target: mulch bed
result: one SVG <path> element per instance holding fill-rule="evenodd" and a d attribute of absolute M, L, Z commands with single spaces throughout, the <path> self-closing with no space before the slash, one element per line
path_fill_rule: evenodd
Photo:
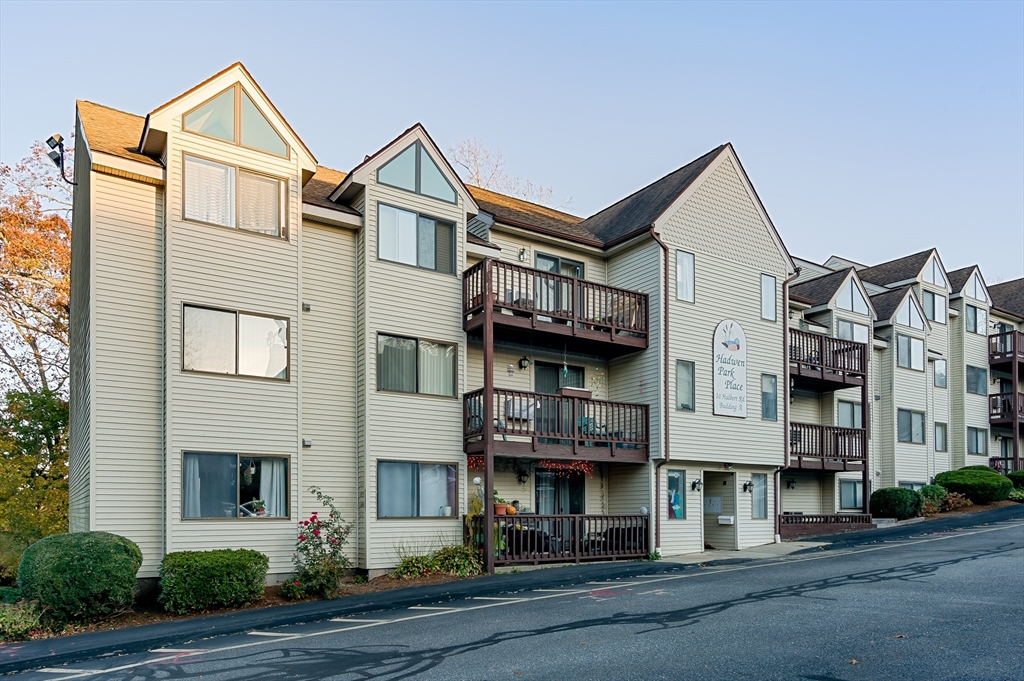
<path fill-rule="evenodd" d="M 1010 500 L 1004 500 L 983 505 L 981 504 L 976 504 L 952 511 L 945 512 L 924 516 L 928 519 L 936 519 L 940 518 L 967 514 L 997 509 L 1021 503 Z"/>

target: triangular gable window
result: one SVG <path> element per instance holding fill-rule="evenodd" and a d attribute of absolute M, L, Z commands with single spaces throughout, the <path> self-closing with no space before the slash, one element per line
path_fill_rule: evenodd
<path fill-rule="evenodd" d="M 238 83 L 193 110 L 185 114 L 183 127 L 187 131 L 209 136 L 256 150 L 287 158 L 289 154 L 289 148 L 282 136 L 278 133 L 249 96 Z"/>
<path fill-rule="evenodd" d="M 947 286 L 946 281 L 942 273 L 942 269 L 937 258 L 933 257 L 925 267 L 923 274 L 923 281 L 945 288 Z"/>
<path fill-rule="evenodd" d="M 963 294 L 980 301 L 988 301 L 989 299 L 984 285 L 977 271 L 975 271 L 969 279 L 963 290 Z"/>
<path fill-rule="evenodd" d="M 896 323 L 916 329 L 924 330 L 924 321 L 914 302 L 908 297 L 903 304 L 897 313 L 896 318 Z"/>
<path fill-rule="evenodd" d="M 456 192 L 422 144 L 417 141 L 408 147 L 377 171 L 377 182 L 456 204 Z"/>
<path fill-rule="evenodd" d="M 836 304 L 839 309 L 850 311 L 860 314 L 869 315 L 869 308 L 859 288 L 851 277 L 847 282 L 838 295 Z"/>

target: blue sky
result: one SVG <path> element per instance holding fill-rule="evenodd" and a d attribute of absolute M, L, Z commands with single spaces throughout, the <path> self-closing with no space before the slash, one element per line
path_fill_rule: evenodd
<path fill-rule="evenodd" d="M 422 121 L 442 148 L 471 136 L 503 151 L 509 172 L 554 187 L 557 202 L 571 199 L 570 212 L 587 216 L 726 141 L 731 141 L 791 253 L 821 262 L 832 252 L 872 264 L 937 245 L 948 269 L 979 262 L 990 284 L 1024 275 L 1024 2 L 624 4 L 378 3 L 26 3 L 5 1 L 0 4 L 0 159 L 8 163 L 24 156 L 31 141 L 72 130 L 76 97 L 143 114 L 237 60 L 247 67 L 324 166 L 347 170 L 416 121 Z"/>

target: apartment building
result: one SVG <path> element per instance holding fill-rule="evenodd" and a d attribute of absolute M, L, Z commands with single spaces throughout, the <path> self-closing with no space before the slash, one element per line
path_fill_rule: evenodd
<path fill-rule="evenodd" d="M 995 448 L 990 453 L 989 464 L 1005 472 L 1022 470 L 1024 451 L 1024 277 L 986 287 L 992 303 L 990 314 L 992 326 L 988 344 L 989 364 L 992 378 L 989 388 L 989 416 Z"/>

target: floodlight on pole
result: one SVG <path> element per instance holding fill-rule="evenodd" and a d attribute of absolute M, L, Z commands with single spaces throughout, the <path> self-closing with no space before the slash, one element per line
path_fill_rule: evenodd
<path fill-rule="evenodd" d="M 66 183 L 73 185 L 78 184 L 70 180 L 66 177 L 65 170 L 65 153 L 63 139 L 58 132 L 47 139 L 46 143 L 52 150 L 46 153 L 56 167 L 60 169 L 61 177 Z"/>

